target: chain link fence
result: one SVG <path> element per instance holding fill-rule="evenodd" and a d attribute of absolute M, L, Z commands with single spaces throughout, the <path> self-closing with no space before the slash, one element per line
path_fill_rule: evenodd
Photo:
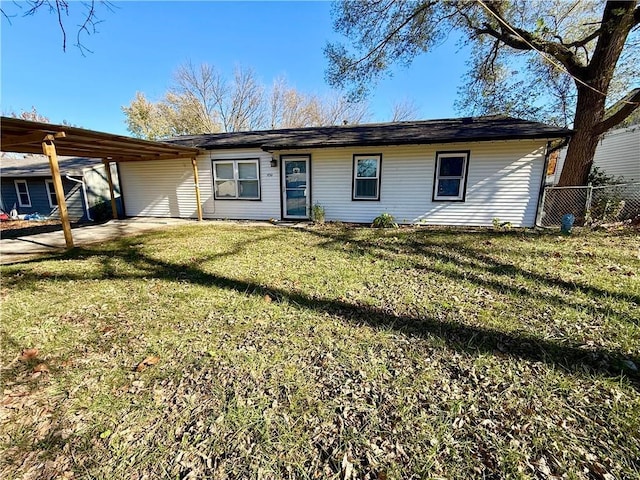
<path fill-rule="evenodd" d="M 640 182 L 601 186 L 549 187 L 544 188 L 537 225 L 542 226 L 559 226 L 564 215 L 569 213 L 575 215 L 575 225 L 580 226 L 596 225 L 634 219 L 640 215 Z"/>

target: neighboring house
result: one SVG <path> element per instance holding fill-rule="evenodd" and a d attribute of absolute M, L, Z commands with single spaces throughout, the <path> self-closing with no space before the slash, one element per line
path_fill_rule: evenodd
<path fill-rule="evenodd" d="M 204 152 L 196 158 L 204 217 L 213 219 L 300 220 L 310 219 L 312 205 L 322 205 L 327 221 L 369 223 L 383 211 L 392 214 L 399 223 L 412 224 L 489 226 L 496 217 L 515 226 L 534 226 L 540 191 L 544 178 L 547 144 L 550 140 L 569 136 L 571 131 L 533 122 L 501 116 L 485 117 L 293 129 L 184 136 L 169 140 L 178 144 L 200 147 Z M 121 162 L 120 179 L 128 216 L 196 217 L 197 211 L 192 165 L 189 159 L 138 162 Z"/>
<path fill-rule="evenodd" d="M 634 125 L 629 127 L 612 130 L 604 134 L 600 140 L 594 156 L 593 167 L 597 167 L 609 176 L 622 177 L 625 182 L 640 182 L 640 125 Z M 566 155 L 568 149 L 564 148 L 559 151 L 555 169 L 550 169 L 547 176 L 546 183 L 553 186 L 559 182 Z"/>
<path fill-rule="evenodd" d="M 2 210 L 8 212 L 15 207 L 20 215 L 38 213 L 44 216 L 59 217 L 58 204 L 53 184 L 48 158 L 42 155 L 3 154 L 0 160 L 0 197 Z M 59 162 L 61 176 L 70 220 L 74 222 L 110 218 L 111 208 L 109 188 L 104 165 L 99 159 L 60 157 Z M 122 208 L 118 183 L 117 169 L 112 164 L 112 173 L 118 208 L 122 214 Z"/>

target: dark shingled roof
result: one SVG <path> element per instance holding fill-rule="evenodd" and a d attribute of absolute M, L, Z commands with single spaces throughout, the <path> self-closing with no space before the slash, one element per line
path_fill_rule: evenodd
<path fill-rule="evenodd" d="M 551 138 L 563 138 L 571 135 L 573 131 L 535 122 L 497 115 L 491 116 L 419 121 L 303 128 L 195 135 L 176 137 L 165 141 L 172 143 L 209 150 L 214 149 L 241 148 L 261 148 L 268 151 L 277 150 L 340 147 L 425 144 L 518 139 Z"/>
<path fill-rule="evenodd" d="M 7 154 L 3 153 L 0 159 L 0 172 L 2 176 L 11 177 L 52 177 L 48 157 L 43 155 L 29 154 Z M 79 157 L 58 157 L 60 171 L 62 175 L 81 176 L 84 169 L 103 164 L 100 159 Z"/>

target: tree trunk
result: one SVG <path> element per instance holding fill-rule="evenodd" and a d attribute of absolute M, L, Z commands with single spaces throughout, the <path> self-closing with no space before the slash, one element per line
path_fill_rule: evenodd
<path fill-rule="evenodd" d="M 573 126 L 574 134 L 570 142 L 558 186 L 586 185 L 599 139 L 602 133 L 601 124 L 605 116 L 605 105 L 606 97 L 616 65 L 630 31 L 637 23 L 635 15 L 640 13 L 636 12 L 637 1 L 608 1 L 605 6 L 601 24 L 601 31 L 591 60 L 587 66 L 574 71 L 574 77 L 579 77 L 580 81 L 576 81 L 577 91 L 577 103 Z"/>
<path fill-rule="evenodd" d="M 595 153 L 600 137 L 594 133 L 595 126 L 603 120 L 605 111 L 603 96 L 582 85 L 578 85 L 578 96 L 576 112 L 574 120 L 574 134 L 569 144 L 558 186 L 586 185 L 589 174 L 592 166 Z"/>

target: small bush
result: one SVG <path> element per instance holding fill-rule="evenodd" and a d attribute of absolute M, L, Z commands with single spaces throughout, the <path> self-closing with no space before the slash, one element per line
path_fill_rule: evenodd
<path fill-rule="evenodd" d="M 112 213 L 110 203 L 103 202 L 94 205 L 90 209 L 90 214 L 95 222 L 101 222 L 110 220 L 112 217 Z"/>
<path fill-rule="evenodd" d="M 598 167 L 593 167 L 588 176 L 587 183 L 595 187 L 625 183 L 624 177 L 620 176 L 616 177 L 616 176 L 606 174 L 603 170 Z"/>
<path fill-rule="evenodd" d="M 312 210 L 312 220 L 316 223 L 323 224 L 325 221 L 325 210 L 323 206 L 317 203 L 313 205 Z"/>
<path fill-rule="evenodd" d="M 378 216 L 373 220 L 372 227 L 377 228 L 397 228 L 398 226 L 393 215 L 385 212 Z"/>
<path fill-rule="evenodd" d="M 494 217 L 492 220 L 493 229 L 496 231 L 500 231 L 503 230 L 508 231 L 512 229 L 512 225 L 511 222 L 501 222 L 501 221 L 498 217 Z"/>

